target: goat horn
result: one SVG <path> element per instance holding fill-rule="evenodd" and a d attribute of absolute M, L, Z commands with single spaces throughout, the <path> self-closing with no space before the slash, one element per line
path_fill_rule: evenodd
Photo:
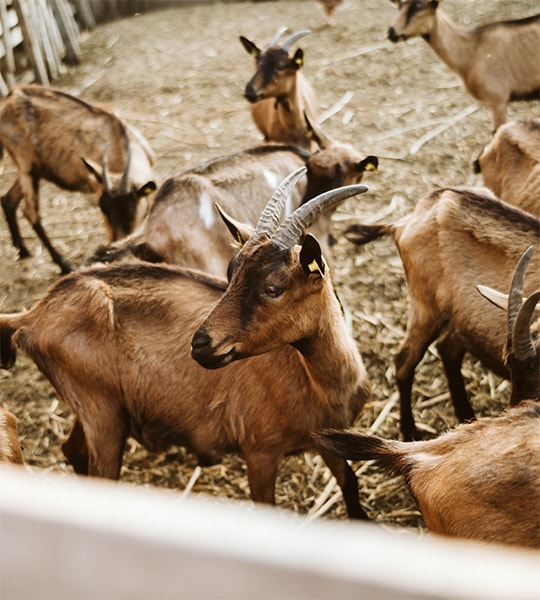
<path fill-rule="evenodd" d="M 131 146 L 132 145 L 128 144 L 126 152 L 126 160 L 125 165 L 120 184 L 120 189 L 121 193 L 127 193 L 129 190 L 129 173 L 131 158 Z"/>
<path fill-rule="evenodd" d="M 108 164 L 107 157 L 109 144 L 107 143 L 104 150 L 102 157 L 102 174 L 103 186 L 106 192 L 109 193 L 111 192 L 111 184 L 108 169 Z"/>
<path fill-rule="evenodd" d="M 269 47 L 272 47 L 276 45 L 281 37 L 283 36 L 285 32 L 287 32 L 289 28 L 286 26 L 281 26 L 277 31 L 276 33 L 270 42 Z"/>
<path fill-rule="evenodd" d="M 525 273 L 534 250 L 534 246 L 530 246 L 522 255 L 517 265 L 512 279 L 508 301 L 508 326 L 509 342 L 513 334 L 514 326 L 523 301 L 523 293 Z"/>
<path fill-rule="evenodd" d="M 307 172 L 307 168 L 303 166 L 291 173 L 281 182 L 268 202 L 261 216 L 254 234 L 256 238 L 265 235 L 271 236 L 279 225 L 282 210 L 285 203 L 291 192 L 300 178 Z"/>
<path fill-rule="evenodd" d="M 287 52 L 288 52 L 291 46 L 297 41 L 301 38 L 313 32 L 309 29 L 305 29 L 293 33 L 285 40 L 281 48 Z"/>
<path fill-rule="evenodd" d="M 272 239 L 275 243 L 284 248 L 289 249 L 299 242 L 307 228 L 313 223 L 320 213 L 336 205 L 350 197 L 367 192 L 368 188 L 364 185 L 357 184 L 333 189 L 319 195 L 297 208 L 293 213 L 286 218 L 276 231 Z"/>
<path fill-rule="evenodd" d="M 537 304 L 540 300 L 540 290 L 538 290 L 530 295 L 520 308 L 515 321 L 514 328 L 512 332 L 512 348 L 514 355 L 518 360 L 523 361 L 536 357 L 536 349 L 531 334 L 530 327 L 532 318 Z"/>

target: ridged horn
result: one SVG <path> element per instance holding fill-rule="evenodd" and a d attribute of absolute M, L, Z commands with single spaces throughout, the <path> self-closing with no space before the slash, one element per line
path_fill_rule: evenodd
<path fill-rule="evenodd" d="M 120 193 L 127 193 L 129 190 L 129 173 L 131 158 L 131 147 L 128 143 L 126 153 L 126 160 L 125 165 L 120 184 Z"/>
<path fill-rule="evenodd" d="M 530 327 L 532 318 L 537 304 L 540 300 L 540 290 L 539 289 L 527 298 L 520 308 L 515 320 L 514 328 L 511 333 L 512 337 L 512 348 L 515 358 L 521 361 L 525 361 L 535 357 L 537 352 L 531 334 Z"/>
<path fill-rule="evenodd" d="M 307 172 L 307 168 L 303 166 L 288 175 L 279 185 L 270 199 L 262 213 L 254 233 L 254 237 L 259 237 L 263 235 L 271 236 L 279 225 L 283 208 L 291 192 L 300 178 Z"/>
<path fill-rule="evenodd" d="M 519 312 L 522 305 L 525 274 L 532 255 L 534 251 L 534 246 L 530 246 L 522 255 L 517 265 L 512 278 L 508 301 L 508 328 L 509 336 L 513 336 L 514 326 Z"/>
<path fill-rule="evenodd" d="M 290 35 L 284 42 L 281 48 L 287 52 L 296 41 L 309 34 L 313 32 L 309 29 L 303 29 L 305 30 L 300 30 Z"/>
<path fill-rule="evenodd" d="M 289 28 L 286 26 L 281 26 L 277 31 L 272 39 L 269 44 L 269 48 L 270 47 L 276 46 L 280 38 L 287 32 Z"/>
<path fill-rule="evenodd" d="M 107 157 L 109 144 L 107 143 L 105 146 L 104 151 L 102 157 L 102 176 L 103 186 L 105 191 L 110 194 L 111 192 L 111 183 L 109 174 L 108 169 L 108 161 Z"/>
<path fill-rule="evenodd" d="M 313 198 L 299 207 L 290 215 L 283 222 L 276 231 L 272 238 L 273 242 L 284 248 L 289 249 L 299 242 L 307 229 L 323 211 L 335 206 L 350 197 L 367 192 L 368 188 L 365 185 L 357 184 L 355 185 L 345 186 L 325 192 Z"/>

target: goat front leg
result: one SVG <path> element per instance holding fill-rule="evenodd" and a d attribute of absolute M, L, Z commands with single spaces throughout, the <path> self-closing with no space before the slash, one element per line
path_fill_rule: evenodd
<path fill-rule="evenodd" d="M 63 274 L 69 273 L 73 270 L 71 266 L 52 244 L 42 225 L 39 212 L 38 179 L 33 178 L 31 185 L 23 185 L 23 189 L 26 188 L 24 195 L 25 199 L 24 210 L 24 214 L 34 230 L 36 234 L 49 253 L 54 263 L 59 266 Z"/>
<path fill-rule="evenodd" d="M 353 470 L 349 464 L 345 459 L 338 457 L 319 448 L 320 454 L 334 476 L 342 492 L 343 497 L 347 510 L 348 518 L 353 519 L 369 520 L 368 516 L 360 505 L 358 489 L 358 480 Z"/>
<path fill-rule="evenodd" d="M 444 369 L 447 380 L 451 398 L 456 416 L 460 422 L 475 420 L 475 414 L 470 404 L 465 386 L 461 369 L 463 358 L 465 353 L 462 346 L 451 332 L 444 335 L 436 344 Z"/>
<path fill-rule="evenodd" d="M 440 332 L 440 327 L 438 319 L 424 308 L 417 309 L 413 308 L 409 315 L 407 324 L 406 335 L 399 348 L 394 358 L 396 382 L 400 396 L 400 430 L 405 441 L 412 441 L 420 437 L 415 425 L 412 409 L 411 399 L 415 370 L 425 354 L 429 346 L 438 336 Z"/>
<path fill-rule="evenodd" d="M 82 425 L 78 419 L 75 419 L 71 432 L 67 440 L 63 443 L 62 448 L 65 455 L 77 474 L 84 475 L 88 475 L 89 465 L 89 458 L 87 442 Z"/>
<path fill-rule="evenodd" d="M 275 505 L 275 484 L 280 460 L 281 456 L 255 450 L 253 451 L 244 451 L 244 457 L 246 462 L 248 481 L 251 495 L 251 499 L 255 502 Z"/>

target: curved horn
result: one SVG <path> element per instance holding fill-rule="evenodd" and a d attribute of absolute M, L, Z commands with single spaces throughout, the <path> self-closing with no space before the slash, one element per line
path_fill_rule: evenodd
<path fill-rule="evenodd" d="M 107 143 L 105 146 L 104 151 L 102 157 L 102 179 L 104 188 L 107 193 L 111 193 L 111 183 L 108 170 L 108 162 L 107 157 L 109 144 Z"/>
<path fill-rule="evenodd" d="M 512 278 L 508 301 L 508 322 L 509 342 L 513 334 L 515 323 L 522 304 L 525 273 L 527 269 L 530 259 L 534 251 L 534 246 L 530 246 L 522 255 L 517 265 Z"/>
<path fill-rule="evenodd" d="M 287 26 L 281 26 L 277 31 L 272 39 L 269 44 L 269 47 L 276 46 L 279 40 L 289 29 Z"/>
<path fill-rule="evenodd" d="M 538 290 L 530 295 L 520 308 L 515 320 L 514 329 L 510 333 L 512 337 L 512 347 L 514 355 L 519 361 L 524 361 L 536 357 L 537 352 L 531 335 L 530 328 L 532 318 L 537 304 L 540 300 L 540 290 Z"/>
<path fill-rule="evenodd" d="M 125 165 L 120 184 L 120 189 L 121 193 L 127 193 L 129 190 L 129 173 L 131 158 L 131 147 L 129 143 L 126 152 L 126 160 Z"/>
<path fill-rule="evenodd" d="M 282 46 L 282 49 L 288 52 L 292 45 L 301 38 L 313 32 L 309 29 L 305 29 L 293 33 L 285 40 Z"/>
<path fill-rule="evenodd" d="M 350 197 L 367 192 L 368 188 L 364 185 L 350 185 L 330 190 L 315 197 L 299 207 L 290 215 L 289 215 L 276 231 L 272 239 L 277 244 L 284 248 L 289 249 L 299 242 L 305 231 L 315 220 L 320 213 L 336 205 Z"/>
<path fill-rule="evenodd" d="M 288 197 L 298 181 L 307 171 L 307 167 L 303 166 L 291 173 L 281 182 L 268 202 L 261 216 L 255 231 L 254 236 L 259 237 L 263 235 L 271 236 L 276 229 L 279 223 L 283 207 Z"/>

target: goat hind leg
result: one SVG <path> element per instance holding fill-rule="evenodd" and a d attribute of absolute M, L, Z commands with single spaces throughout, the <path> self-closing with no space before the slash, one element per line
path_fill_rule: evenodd
<path fill-rule="evenodd" d="M 6 220 L 11 236 L 13 245 L 18 251 L 20 259 L 28 258 L 30 253 L 24 243 L 21 234 L 16 215 L 17 209 L 23 197 L 23 191 L 18 178 L 13 185 L 1 199 L 2 206 Z"/>

